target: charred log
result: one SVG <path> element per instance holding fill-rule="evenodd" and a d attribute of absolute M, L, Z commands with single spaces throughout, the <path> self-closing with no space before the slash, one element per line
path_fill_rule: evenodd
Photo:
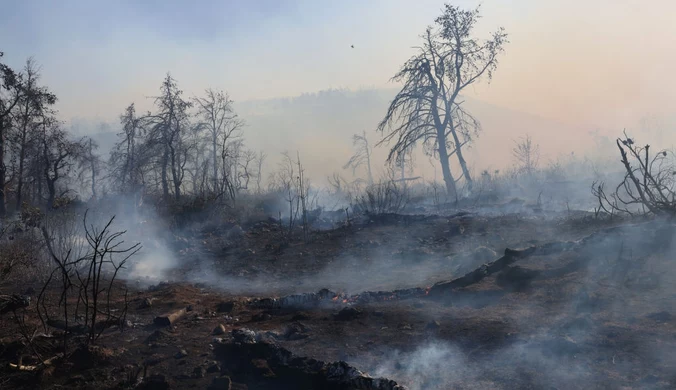
<path fill-rule="evenodd" d="M 356 295 L 349 295 L 331 292 L 330 290 L 324 289 L 316 293 L 298 294 L 280 298 L 269 298 L 259 299 L 249 302 L 251 306 L 268 309 L 295 308 L 332 307 L 336 305 L 363 304 L 378 302 L 435 296 L 446 294 L 452 291 L 467 287 L 477 283 L 489 276 L 504 270 L 517 261 L 532 256 L 543 256 L 570 251 L 577 251 L 593 243 L 603 242 L 608 237 L 613 234 L 619 234 L 627 226 L 609 228 L 594 233 L 575 241 L 557 241 L 522 249 L 514 249 L 506 248 L 503 256 L 496 260 L 483 265 L 461 277 L 448 281 L 437 283 L 431 287 L 403 289 L 391 291 L 364 292 Z M 584 265 L 589 260 L 585 258 L 573 264 L 577 267 Z M 637 225 L 632 227 L 642 229 L 644 225 Z M 529 275 L 530 280 L 537 275 Z M 649 239 L 645 244 L 652 244 Z"/>
<path fill-rule="evenodd" d="M 183 308 L 176 311 L 159 316 L 154 319 L 154 323 L 155 325 L 164 327 L 173 325 L 177 321 L 181 319 L 187 312 L 186 308 Z"/>
<path fill-rule="evenodd" d="M 475 270 L 461 277 L 448 282 L 441 282 L 434 285 L 429 292 L 430 296 L 440 295 L 459 288 L 463 288 L 479 282 L 486 277 L 504 269 L 506 267 L 520 259 L 532 255 L 536 250 L 535 246 L 521 250 L 505 249 L 505 254 L 500 258 L 490 263 L 484 264 Z"/>
<path fill-rule="evenodd" d="M 327 289 L 323 289 L 316 293 L 296 294 L 278 298 L 267 298 L 257 299 L 251 302 L 250 305 L 256 307 L 270 309 L 301 307 L 315 307 L 338 296 L 339 295 Z"/>

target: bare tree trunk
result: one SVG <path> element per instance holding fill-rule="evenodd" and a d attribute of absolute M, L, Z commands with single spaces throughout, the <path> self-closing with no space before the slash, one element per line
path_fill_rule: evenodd
<path fill-rule="evenodd" d="M 5 187 L 6 167 L 4 163 L 5 134 L 4 123 L 3 118 L 0 118 L 0 217 L 4 217 L 6 213 L 6 209 L 5 200 L 6 197 L 5 192 Z"/>
<path fill-rule="evenodd" d="M 180 190 L 181 181 L 178 175 L 178 165 L 180 165 L 180 161 L 177 161 L 176 156 L 175 149 L 170 144 L 169 149 L 170 147 L 171 169 L 172 177 L 174 188 L 174 195 L 176 200 L 180 200 L 181 195 Z"/>
<path fill-rule="evenodd" d="M 400 169 L 401 167 L 401 180 L 404 181 L 405 179 L 405 154 L 404 154 L 400 163 L 401 164 Z"/>
<path fill-rule="evenodd" d="M 96 185 L 96 163 L 95 158 L 93 152 L 93 142 L 91 138 L 89 140 L 89 155 L 91 174 L 92 175 L 91 180 L 91 184 L 92 198 L 95 199 L 97 198 Z"/>
<path fill-rule="evenodd" d="M 50 209 L 54 207 L 55 203 L 55 197 L 56 193 L 55 188 L 55 181 L 48 178 L 46 181 L 48 189 L 49 195 L 48 193 L 47 207 Z"/>
<path fill-rule="evenodd" d="M 438 148 L 439 158 L 441 165 L 443 177 L 446 186 L 447 194 L 452 197 L 457 199 L 457 192 L 455 180 L 452 175 L 450 168 L 449 159 L 448 153 L 446 149 L 446 145 L 445 134 L 442 132 L 438 132 Z"/>
<path fill-rule="evenodd" d="M 455 129 L 455 124 L 454 126 L 452 117 L 450 120 L 451 132 L 454 142 L 456 146 L 455 152 L 457 156 L 460 165 L 463 172 L 463 175 L 468 185 L 468 189 L 471 190 L 472 188 L 472 179 L 465 160 L 462 153 L 462 143 L 459 138 Z"/>
<path fill-rule="evenodd" d="M 218 132 L 214 129 L 216 129 L 215 120 L 214 122 L 212 132 L 212 150 L 213 172 L 213 177 L 214 193 L 218 192 L 219 183 L 218 176 L 218 169 L 217 150 Z"/>
<path fill-rule="evenodd" d="M 17 180 L 16 203 L 16 207 L 18 211 L 21 207 L 22 202 L 23 184 L 23 173 L 24 167 L 25 153 L 24 142 L 22 142 L 19 159 L 19 165 L 17 175 Z"/>
<path fill-rule="evenodd" d="M 161 179 L 164 199 L 167 200 L 169 199 L 169 191 L 167 173 L 167 169 L 168 161 L 169 157 L 168 146 L 165 145 L 164 152 L 162 159 L 161 166 Z"/>
<path fill-rule="evenodd" d="M 373 185 L 374 183 L 371 164 L 371 159 L 370 152 L 367 152 L 367 159 L 368 177 L 368 181 L 369 185 Z"/>
<path fill-rule="evenodd" d="M 41 178 L 37 177 L 37 192 L 36 203 L 40 202 L 42 200 L 43 196 L 43 181 Z"/>
<path fill-rule="evenodd" d="M 132 191 L 136 191 L 136 186 L 137 184 L 134 176 L 135 166 L 135 142 L 133 136 L 129 142 L 128 151 L 128 159 L 129 163 L 127 168 L 128 170 L 131 189 Z"/>

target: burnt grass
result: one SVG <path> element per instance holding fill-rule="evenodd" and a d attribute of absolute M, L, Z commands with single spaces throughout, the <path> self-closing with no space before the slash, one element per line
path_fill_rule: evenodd
<path fill-rule="evenodd" d="M 268 389 L 279 388 L 329 388 L 319 378 L 325 371 L 290 370 L 284 363 L 240 353 L 230 347 L 232 330 L 246 328 L 264 338 L 260 341 L 291 352 L 309 367 L 316 362 L 345 362 L 374 377 L 382 376 L 413 389 L 479 389 L 676 388 L 676 323 L 673 252 L 662 249 L 630 248 L 631 237 L 618 237 L 592 251 L 566 252 L 526 257 L 475 284 L 435 297 L 394 298 L 370 303 L 344 303 L 339 299 L 323 305 L 270 308 L 251 306 L 252 299 L 315 292 L 325 287 L 337 293 L 357 294 L 364 291 L 389 291 L 400 288 L 425 287 L 458 277 L 500 256 L 506 248 L 524 248 L 556 241 L 576 240 L 612 225 L 635 223 L 598 221 L 585 214 L 540 215 L 460 213 L 451 215 L 366 217 L 347 226 L 312 231 L 308 240 L 288 239 L 275 221 L 256 221 L 242 228 L 229 226 L 191 227 L 183 230 L 170 245 L 182 266 L 166 276 L 168 282 L 127 279 L 129 306 L 128 327 L 121 332 L 116 326 L 106 330 L 93 346 L 76 348 L 80 337 L 72 334 L 66 356 L 35 371 L 19 371 L 8 364 L 38 365 L 11 313 L 0 316 L 0 388 L 199 388 Z M 45 359 L 62 353 L 62 330 L 41 327 L 33 305 L 17 314 L 34 330 L 33 346 Z M 154 317 L 190 306 L 190 311 L 170 326 L 154 326 Z M 4 293 L 39 290 L 39 280 L 29 284 L 3 286 Z M 119 296 L 115 304 L 121 308 L 124 302 Z"/>

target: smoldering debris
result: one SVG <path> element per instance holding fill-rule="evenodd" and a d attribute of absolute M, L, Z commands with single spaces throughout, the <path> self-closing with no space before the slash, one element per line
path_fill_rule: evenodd
<path fill-rule="evenodd" d="M 407 390 L 402 386 L 391 380 L 379 377 L 375 378 L 367 375 L 345 362 L 324 362 L 320 360 L 296 356 L 290 351 L 275 344 L 263 336 L 250 329 L 234 329 L 231 334 L 229 339 L 223 338 L 214 340 L 214 353 L 230 371 L 234 373 L 233 378 L 249 375 L 253 372 L 264 370 L 265 374 L 258 377 L 260 382 L 274 383 L 281 388 L 308 388 L 378 390 Z"/>

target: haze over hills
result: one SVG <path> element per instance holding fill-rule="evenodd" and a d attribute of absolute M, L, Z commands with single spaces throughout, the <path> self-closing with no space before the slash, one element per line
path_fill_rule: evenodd
<path fill-rule="evenodd" d="M 352 152 L 351 135 L 365 131 L 373 146 L 382 138 L 376 129 L 397 89 L 327 90 L 292 97 L 235 102 L 235 110 L 246 123 L 243 133 L 247 147 L 256 151 L 263 150 L 267 155 L 267 174 L 274 168 L 282 152 L 299 152 L 309 177 L 316 181 L 323 181 L 329 172 L 339 172 L 347 178 L 351 178 L 352 173 L 341 168 Z M 568 124 L 486 103 L 472 98 L 465 98 L 465 107 L 479 119 L 482 125 L 482 130 L 476 142 L 467 153 L 467 157 L 476 173 L 484 169 L 504 169 L 512 164 L 512 150 L 515 140 L 528 134 L 540 145 L 542 164 L 573 152 L 579 155 L 587 153 L 594 147 L 589 128 Z M 72 120 L 73 132 L 81 135 L 92 134 L 99 143 L 103 154 L 107 155 L 116 138 L 119 126 L 116 122 L 97 119 L 76 118 Z M 416 157 L 416 173 L 429 180 L 434 179 L 438 162 L 431 163 L 420 151 Z M 374 169 L 382 170 L 389 149 L 384 145 L 374 149 Z"/>

